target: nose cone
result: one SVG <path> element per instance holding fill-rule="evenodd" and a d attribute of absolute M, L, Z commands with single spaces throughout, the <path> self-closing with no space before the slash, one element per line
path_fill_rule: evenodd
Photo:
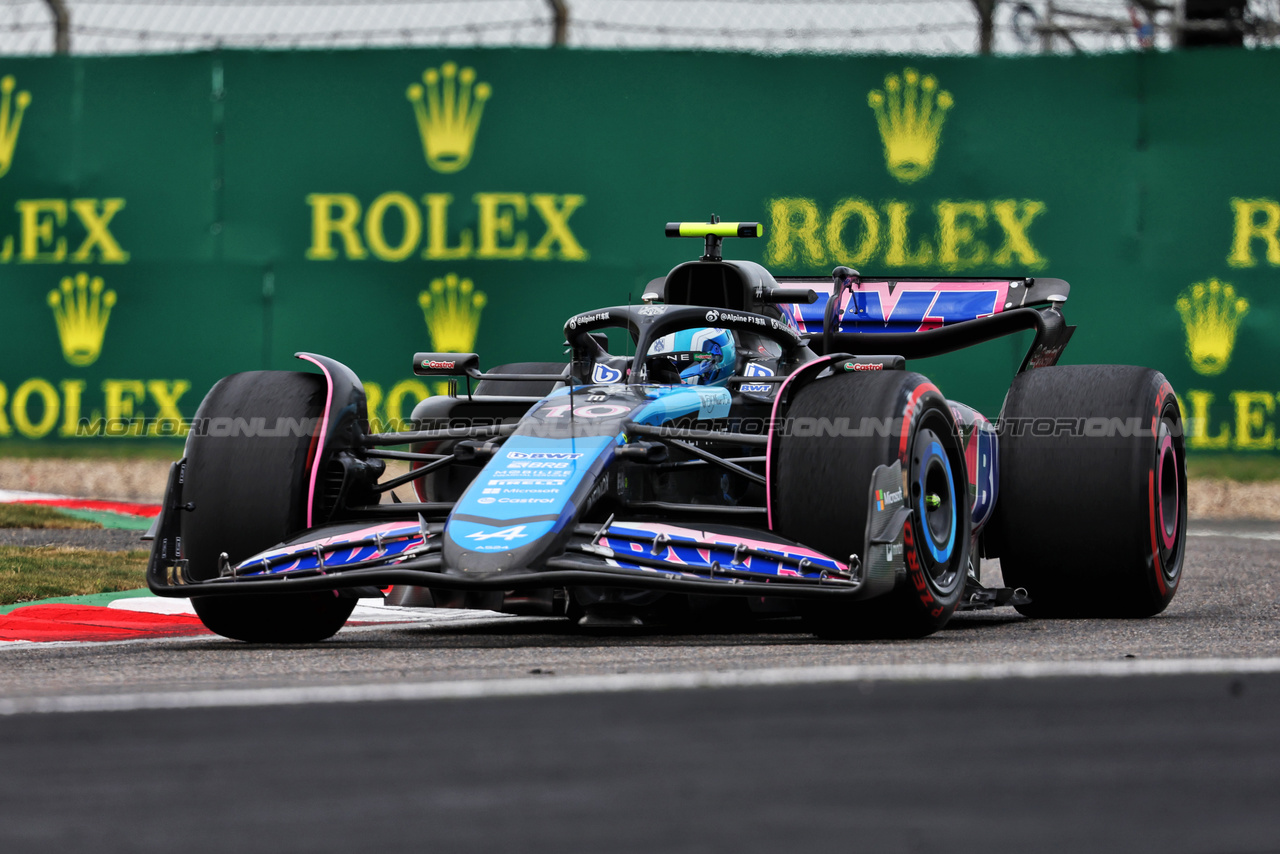
<path fill-rule="evenodd" d="M 446 573 L 476 578 L 527 570 L 533 565 L 540 563 L 547 551 L 558 544 L 559 516 L 509 520 L 478 519 L 471 517 L 459 518 L 455 516 L 447 526 L 442 549 L 443 568 Z"/>
<path fill-rule="evenodd" d="M 537 569 L 548 557 L 559 553 L 589 494 L 614 455 L 617 440 L 612 436 L 550 438 L 516 435 L 509 438 L 468 487 L 451 514 L 446 525 L 441 554 L 445 571 L 476 577 Z"/>

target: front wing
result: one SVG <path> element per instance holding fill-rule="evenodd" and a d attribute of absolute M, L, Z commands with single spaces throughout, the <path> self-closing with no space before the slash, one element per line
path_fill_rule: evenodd
<path fill-rule="evenodd" d="M 627 587 L 689 593 L 806 598 L 856 598 L 865 593 L 861 567 L 856 558 L 845 562 L 756 530 L 729 526 L 697 527 L 647 521 L 609 521 L 602 525 L 576 524 L 562 552 L 538 567 L 481 574 L 445 568 L 441 552 L 445 523 L 427 523 L 422 519 L 369 523 L 346 523 L 308 530 L 284 544 L 234 564 L 224 560 L 217 578 L 198 580 L 191 577 L 181 553 L 179 514 L 183 512 L 181 463 L 174 465 L 147 572 L 150 589 L 159 595 L 180 597 L 331 590 L 380 589 L 396 583 L 467 592 L 587 586 Z"/>

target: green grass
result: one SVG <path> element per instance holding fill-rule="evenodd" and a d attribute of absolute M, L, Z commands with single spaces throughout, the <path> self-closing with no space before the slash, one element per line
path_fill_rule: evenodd
<path fill-rule="evenodd" d="M 169 438 L 156 439 L 96 438 L 53 443 L 0 440 L 0 456 L 42 459 L 159 459 L 175 461 L 182 456 L 184 440 Z"/>
<path fill-rule="evenodd" d="M 146 586 L 145 570 L 148 558 L 147 551 L 110 552 L 58 547 L 29 547 L 0 546 L 0 606 L 61 596 L 84 595 L 133 590 Z"/>
<path fill-rule="evenodd" d="M 1187 464 L 1188 476 L 1193 479 L 1204 478 L 1228 479 L 1240 482 L 1257 482 L 1280 481 L 1280 456 L 1265 454 L 1256 455 L 1193 455 L 1188 457 Z"/>
<path fill-rule="evenodd" d="M 62 512 L 55 508 L 39 505 L 15 503 L 2 503 L 0 507 L 0 528 L 74 529 L 99 529 L 103 527 L 101 523 L 87 519 L 73 517 Z"/>
<path fill-rule="evenodd" d="M 0 606 L 60 596 L 86 595 L 131 590 L 146 586 L 145 573 L 148 552 L 141 550 L 125 552 L 88 550 L 62 547 L 38 547 L 0 546 Z M 0 504 L 0 528 L 81 529 L 99 529 L 104 526 L 95 521 L 69 516 L 52 507 L 23 504 Z"/>

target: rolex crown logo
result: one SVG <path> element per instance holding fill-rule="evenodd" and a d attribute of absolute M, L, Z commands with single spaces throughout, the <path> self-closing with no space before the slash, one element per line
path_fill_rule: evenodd
<path fill-rule="evenodd" d="M 21 91 L 14 97 L 16 82 L 12 75 L 7 75 L 0 80 L 0 178 L 9 171 L 24 113 L 31 101 L 31 94 L 27 91 Z"/>
<path fill-rule="evenodd" d="M 457 275 L 450 273 L 444 277 L 433 279 L 428 289 L 420 292 L 418 300 L 435 350 L 442 352 L 472 352 L 480 320 L 480 314 L 487 302 L 487 296 L 482 292 L 474 290 L 473 282 L 469 279 L 459 279 Z"/>
<path fill-rule="evenodd" d="M 64 356 L 70 364 L 79 367 L 87 366 L 98 360 L 112 307 L 116 304 L 116 293 L 111 290 L 104 290 L 102 277 L 91 277 L 82 271 L 74 277 L 66 277 L 61 280 L 60 287 L 50 291 L 47 298 L 54 315 Z"/>
<path fill-rule="evenodd" d="M 458 70 L 456 63 L 446 62 L 439 69 L 429 68 L 423 74 L 423 84 L 413 83 L 407 89 L 406 95 L 413 107 L 427 163 L 434 171 L 447 174 L 459 171 L 469 163 L 485 103 L 493 91 L 487 82 L 476 83 L 476 71 L 469 67 Z"/>
<path fill-rule="evenodd" d="M 1239 325 L 1250 306 L 1248 299 L 1238 296 L 1232 284 L 1221 282 L 1215 278 L 1202 283 L 1193 284 L 1177 298 L 1176 306 L 1185 326 L 1188 357 L 1195 372 L 1209 376 L 1220 374 L 1228 367 Z"/>
<path fill-rule="evenodd" d="M 868 96 L 868 102 L 875 114 L 884 148 L 887 168 L 892 175 L 903 183 L 912 183 L 928 175 L 932 170 L 940 142 L 942 126 L 954 100 L 949 92 L 938 90 L 937 79 L 931 75 L 921 76 L 917 70 L 906 67 L 901 76 L 893 73 L 886 76 L 883 90 L 872 90 Z"/>

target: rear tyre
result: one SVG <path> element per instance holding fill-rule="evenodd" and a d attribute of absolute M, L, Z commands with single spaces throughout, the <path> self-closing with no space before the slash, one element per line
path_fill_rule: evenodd
<path fill-rule="evenodd" d="M 989 533 L 1007 586 L 1026 588 L 1032 603 L 1018 608 L 1030 616 L 1083 617 L 1148 617 L 1163 611 L 1174 596 L 1180 580 L 1185 547 L 1187 507 L 1185 457 L 1180 410 L 1172 388 L 1161 373 L 1146 368 L 1104 365 L 1039 368 L 1017 376 L 1009 391 L 1001 418 L 1000 455 L 1000 493 Z"/>
<path fill-rule="evenodd" d="M 781 435 L 776 440 L 771 501 L 774 531 L 844 561 L 854 552 L 867 562 L 866 534 L 874 469 L 901 461 L 905 499 L 914 512 L 905 525 L 904 554 L 908 577 L 882 596 L 858 602 L 807 606 L 807 616 L 814 633 L 827 638 L 916 638 L 938 631 L 951 617 L 963 593 L 970 551 L 970 514 L 964 456 L 950 410 L 941 394 L 925 377 L 915 373 L 889 371 L 875 374 L 837 375 L 800 389 L 786 414 L 791 425 L 846 419 L 851 427 L 868 426 L 867 418 L 893 429 L 864 430 L 865 436 L 833 436 L 819 429 L 816 435 Z"/>
<path fill-rule="evenodd" d="M 309 428 L 322 414 L 327 390 L 322 376 L 291 372 L 248 372 L 225 377 L 211 389 L 194 416 L 203 429 L 188 438 L 186 448 L 187 468 L 183 496 L 194 508 L 182 514 L 180 531 L 191 577 L 201 580 L 217 577 L 219 554 L 225 551 L 232 565 L 278 543 L 305 527 L 310 493 L 310 463 L 317 450 L 312 444 L 319 431 Z M 193 597 L 193 606 L 205 626 L 224 637 L 258 643 L 303 643 L 324 640 L 340 630 L 357 601 L 331 592 L 311 593 L 226 595 Z M 286 435 L 263 436 L 258 425 Z"/>

